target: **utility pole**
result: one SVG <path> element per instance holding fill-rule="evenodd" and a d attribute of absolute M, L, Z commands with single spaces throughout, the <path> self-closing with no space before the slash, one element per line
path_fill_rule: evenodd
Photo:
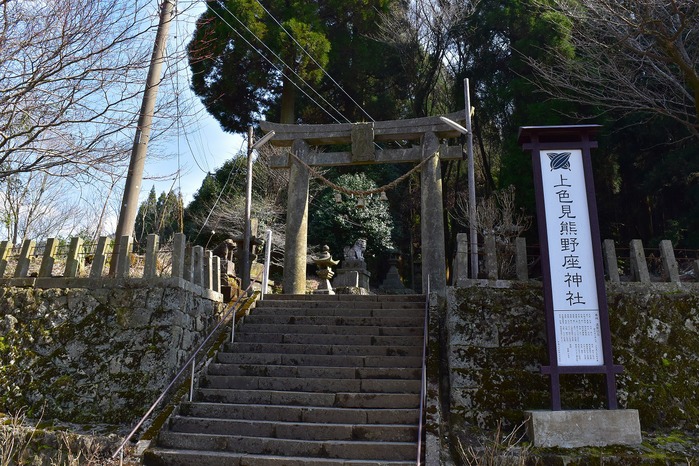
<path fill-rule="evenodd" d="M 475 186 L 475 169 L 473 149 L 473 139 L 471 115 L 470 90 L 469 79 L 465 77 L 464 82 L 465 108 L 465 114 L 467 134 L 468 177 L 469 229 L 470 246 L 469 250 L 471 257 L 471 279 L 477 279 L 479 273 L 478 254 L 477 231 L 476 199 Z"/>
<path fill-rule="evenodd" d="M 241 259 L 242 266 L 241 279 L 241 286 L 247 293 L 251 280 L 251 243 L 252 239 L 251 226 L 252 179 L 253 153 L 255 150 L 261 147 L 275 135 L 274 131 L 269 132 L 259 140 L 253 141 L 254 132 L 251 125 L 248 130 L 247 168 L 245 215 L 243 238 L 243 249 Z"/>
<path fill-rule="evenodd" d="M 242 266 L 241 283 L 241 287 L 246 291 L 250 284 L 251 260 L 250 262 L 251 224 L 251 208 L 252 186 L 252 177 L 253 133 L 253 128 L 249 126 L 248 133 L 247 166 L 245 214 L 245 218 L 243 236 Z"/>
<path fill-rule="evenodd" d="M 122 237 L 133 233 L 138 206 L 138 199 L 140 194 L 148 143 L 151 131 L 152 122 L 158 87 L 161 80 L 161 72 L 166 52 L 167 39 L 171 20 L 174 14 L 175 0 L 162 0 L 159 22 L 144 93 L 127 176 L 115 237 L 115 241 L 110 268 L 110 276 L 116 273 L 116 261 L 119 251 L 119 243 Z"/>

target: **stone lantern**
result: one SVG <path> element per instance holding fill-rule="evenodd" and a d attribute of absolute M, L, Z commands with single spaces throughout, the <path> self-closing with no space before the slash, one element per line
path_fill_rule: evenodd
<path fill-rule="evenodd" d="M 314 294 L 326 294 L 331 295 L 335 294 L 331 287 L 330 280 L 334 276 L 334 272 L 332 271 L 331 266 L 336 266 L 339 262 L 339 260 L 333 260 L 330 253 L 328 245 L 323 245 L 321 254 L 317 257 L 311 257 L 317 267 L 316 273 L 322 281 L 317 290 L 314 290 Z"/>

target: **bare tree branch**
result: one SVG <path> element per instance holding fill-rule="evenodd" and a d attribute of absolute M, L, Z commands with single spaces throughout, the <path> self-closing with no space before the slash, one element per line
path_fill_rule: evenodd
<path fill-rule="evenodd" d="M 663 116 L 679 122 L 694 136 L 699 138 L 699 7 L 695 0 L 638 0 L 628 1 L 606 0 L 554 0 L 555 9 L 569 19 L 567 26 L 557 22 L 553 27 L 570 27 L 570 38 L 575 54 L 566 54 L 550 48 L 551 57 L 546 63 L 529 58 L 529 63 L 541 77 L 537 87 L 552 97 L 595 106 L 600 109 L 636 113 L 640 112 Z"/>
<path fill-rule="evenodd" d="M 74 176 L 80 173 L 92 173 L 96 170 L 110 172 L 125 161 L 128 157 L 150 57 L 158 14 L 155 2 L 148 0 L 117 2 L 102 0 L 68 0 L 61 2 L 31 2 L 16 0 L 5 0 L 0 3 L 0 139 L 0 180 L 17 173 L 40 170 L 56 176 Z M 156 112 L 161 130 L 172 123 L 175 93 L 162 93 Z M 169 83 L 167 74 L 178 71 L 170 64 L 164 81 Z"/>

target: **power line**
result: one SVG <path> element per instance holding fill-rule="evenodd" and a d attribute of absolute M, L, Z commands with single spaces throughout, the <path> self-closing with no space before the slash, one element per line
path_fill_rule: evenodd
<path fill-rule="evenodd" d="M 295 38 L 276 18 L 259 0 L 256 0 L 257 2 L 273 20 L 294 42 L 313 62 L 323 73 L 326 76 L 330 79 L 332 83 L 336 85 L 339 90 L 343 93 L 368 117 L 370 121 L 374 122 L 375 121 L 367 111 L 348 93 L 344 89 L 315 59 Z"/>
<path fill-rule="evenodd" d="M 272 50 L 234 14 L 224 5 L 221 7 L 229 14 L 256 39 L 263 45 L 266 50 L 270 53 L 289 70 L 304 84 L 316 94 L 325 103 L 331 108 L 347 122 L 351 122 L 339 110 L 330 103 L 317 91 L 300 76 L 293 68 L 288 65 Z M 269 59 L 257 48 L 252 45 L 248 39 L 239 32 L 212 7 L 211 11 L 218 17 L 236 34 L 274 68 L 284 76 L 288 78 L 290 77 L 274 63 Z M 293 79 L 288 79 L 292 84 L 308 98 L 336 122 L 339 123 L 341 122 L 325 108 L 321 105 L 296 83 Z"/>

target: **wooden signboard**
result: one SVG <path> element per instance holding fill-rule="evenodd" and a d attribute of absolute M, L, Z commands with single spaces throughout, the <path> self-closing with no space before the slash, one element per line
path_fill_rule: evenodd
<path fill-rule="evenodd" d="M 551 375 L 552 410 L 561 410 L 560 374 L 602 373 L 606 375 L 607 405 L 609 409 L 617 409 L 615 374 L 624 370 L 621 366 L 613 364 L 601 245 L 589 149 L 597 147 L 597 143 L 591 139 L 599 128 L 598 124 L 577 126 L 520 127 L 519 141 L 524 149 L 531 150 L 533 167 L 542 265 L 549 359 L 549 366 L 542 367 L 542 372 Z"/>

